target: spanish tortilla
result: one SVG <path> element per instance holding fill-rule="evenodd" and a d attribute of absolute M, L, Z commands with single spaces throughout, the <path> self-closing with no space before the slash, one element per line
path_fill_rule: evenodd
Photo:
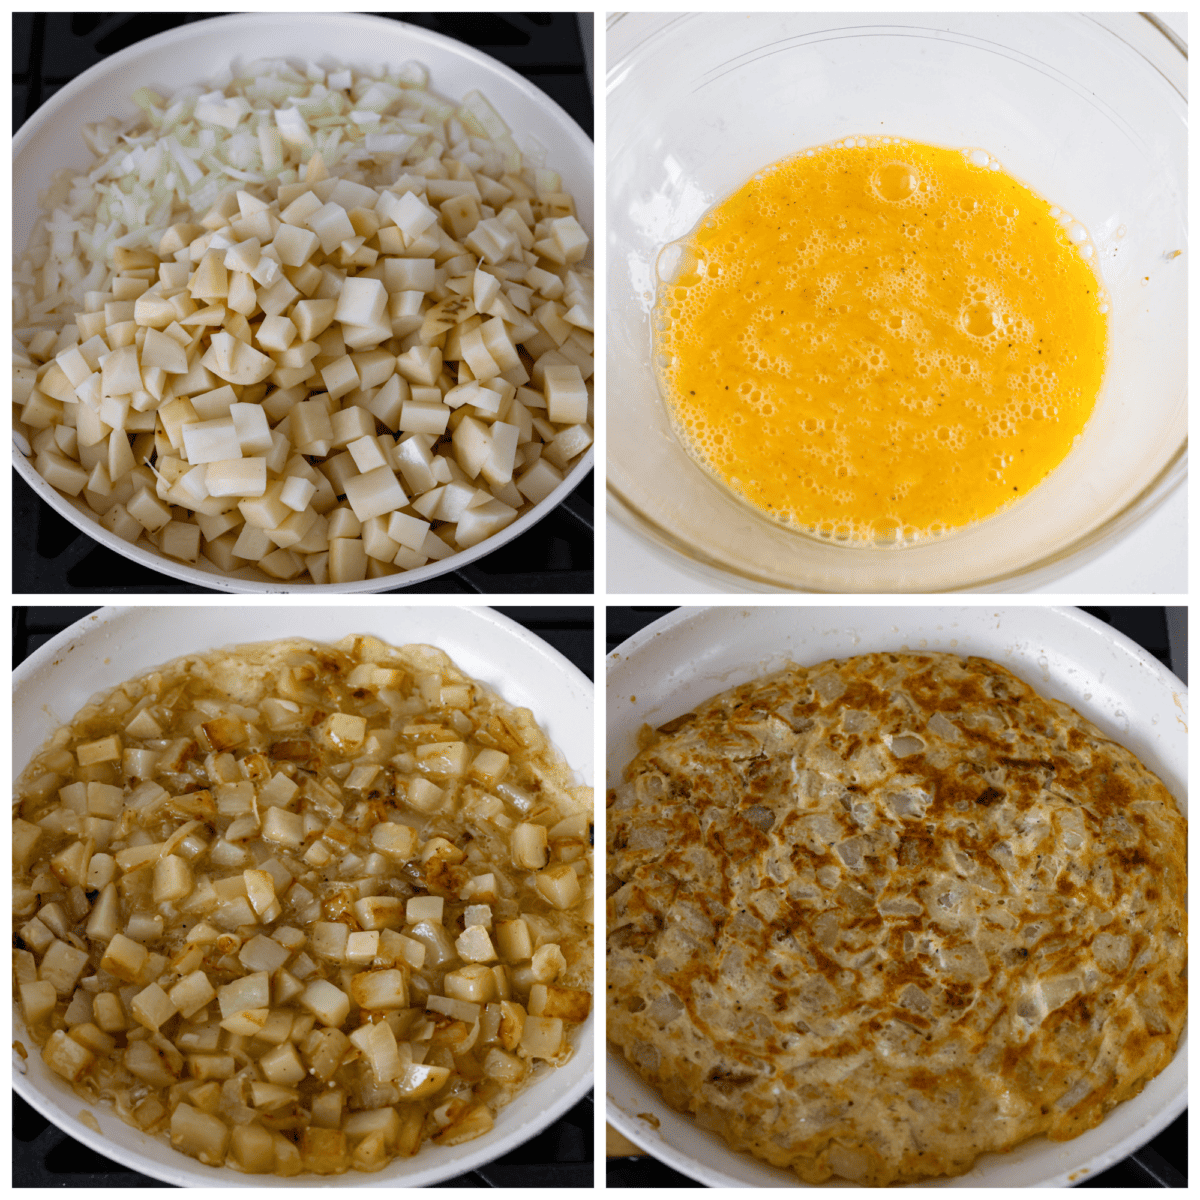
<path fill-rule="evenodd" d="M 962 1174 L 982 1152 L 1007 1149 L 1038 1133 L 1064 1140 L 1092 1126 L 1169 1063 L 1185 1019 L 1184 821 L 1168 791 L 1138 761 L 1066 705 L 1041 698 L 1012 674 L 988 660 L 939 654 L 873 654 L 807 668 L 795 667 L 724 693 L 650 735 L 610 800 L 609 1036 L 635 1069 L 672 1103 L 742 1148 L 815 1184 L 836 1175 L 866 1185 Z"/>

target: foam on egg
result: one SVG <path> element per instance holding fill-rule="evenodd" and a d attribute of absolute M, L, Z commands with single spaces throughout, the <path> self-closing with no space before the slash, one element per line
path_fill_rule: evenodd
<path fill-rule="evenodd" d="M 879 545 L 934 536 L 991 515 L 1034 487 L 1070 451 L 1095 403 L 1104 370 L 1106 301 L 1083 224 L 1007 175 L 985 150 L 955 151 L 887 138 L 856 138 L 801 153 L 761 171 L 662 256 L 654 325 L 660 384 L 683 440 L 697 459 L 734 492 L 778 521 L 824 536 Z"/>

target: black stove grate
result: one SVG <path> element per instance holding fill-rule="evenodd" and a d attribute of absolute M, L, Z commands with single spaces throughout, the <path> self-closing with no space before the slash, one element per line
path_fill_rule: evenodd
<path fill-rule="evenodd" d="M 388 594 L 591 594 L 594 590 L 593 558 L 594 478 L 590 473 L 565 501 L 532 529 L 486 557 L 423 584 L 404 586 L 402 574 Z M 105 594 L 188 594 L 214 591 L 177 580 L 138 565 L 92 540 L 40 499 L 22 478 L 13 474 L 13 590 L 21 594 L 46 594 L 81 591 Z M 381 15 L 416 25 L 469 44 L 509 66 L 553 98 L 592 136 L 593 106 L 579 21 L 591 21 L 591 14 L 557 13 L 389 13 Z M 130 13 L 17 13 L 13 15 L 13 125 L 14 131 L 47 99 L 80 73 L 114 53 L 156 33 L 220 14 Z"/>
<path fill-rule="evenodd" d="M 12 1184 L 14 1188 L 92 1187 L 159 1187 L 168 1186 L 113 1162 L 69 1137 L 14 1093 L 13 1100 L 13 1161 Z M 593 1183 L 593 1098 L 591 1093 L 535 1138 L 495 1161 L 436 1187 L 591 1187 Z M 502 607 L 498 611 L 542 637 L 590 678 L 594 672 L 594 628 L 592 607 Z M 14 667 L 49 640 L 94 610 L 87 608 L 13 606 L 13 663 Z"/>
<path fill-rule="evenodd" d="M 1187 1115 L 1186 1111 L 1152 1141 L 1111 1168 L 1081 1182 L 1078 1186 L 1089 1188 L 1187 1188 Z M 1186 645 L 1187 610 L 1146 607 L 1090 607 L 1084 609 L 1132 639 L 1186 682 L 1187 676 Z M 703 1186 L 653 1159 L 644 1157 L 608 1158 L 606 1166 L 607 1186 L 615 1188 L 659 1188 Z M 665 607 L 607 607 L 606 645 L 608 654 L 647 625 L 673 609 Z M 1182 631 L 1176 643 L 1173 629 Z"/>

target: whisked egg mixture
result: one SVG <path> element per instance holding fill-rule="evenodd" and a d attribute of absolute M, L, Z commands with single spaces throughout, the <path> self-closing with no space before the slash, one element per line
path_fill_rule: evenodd
<path fill-rule="evenodd" d="M 679 264 L 655 298 L 655 350 L 659 382 L 678 432 L 695 459 L 740 497 L 776 520 L 820 536 L 848 542 L 906 543 L 944 533 L 991 516 L 1031 490 L 1067 456 L 1095 406 L 1105 366 L 1107 300 L 1093 266 L 1094 250 L 1082 225 L 1005 173 L 990 155 L 884 138 L 855 138 L 800 154 L 765 169 L 711 211 L 674 250 Z"/>

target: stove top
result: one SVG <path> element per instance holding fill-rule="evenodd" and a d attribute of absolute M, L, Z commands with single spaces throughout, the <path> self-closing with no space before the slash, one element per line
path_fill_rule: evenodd
<path fill-rule="evenodd" d="M 392 594 L 588 594 L 594 591 L 593 562 L 594 478 L 590 473 L 568 498 L 533 529 L 486 557 L 424 584 L 404 586 L 400 575 Z M 585 13 L 589 35 L 586 47 L 575 13 L 390 13 L 385 15 L 460 40 L 505 63 L 553 98 L 592 136 L 593 108 L 588 68 L 591 15 Z M 13 475 L 13 589 L 26 594 L 84 591 L 105 594 L 155 593 L 184 594 L 213 591 L 161 575 L 102 547 L 44 503 L 20 477 Z M 13 131 L 62 86 L 105 57 L 156 33 L 219 14 L 156 13 L 16 13 L 13 17 Z"/>

